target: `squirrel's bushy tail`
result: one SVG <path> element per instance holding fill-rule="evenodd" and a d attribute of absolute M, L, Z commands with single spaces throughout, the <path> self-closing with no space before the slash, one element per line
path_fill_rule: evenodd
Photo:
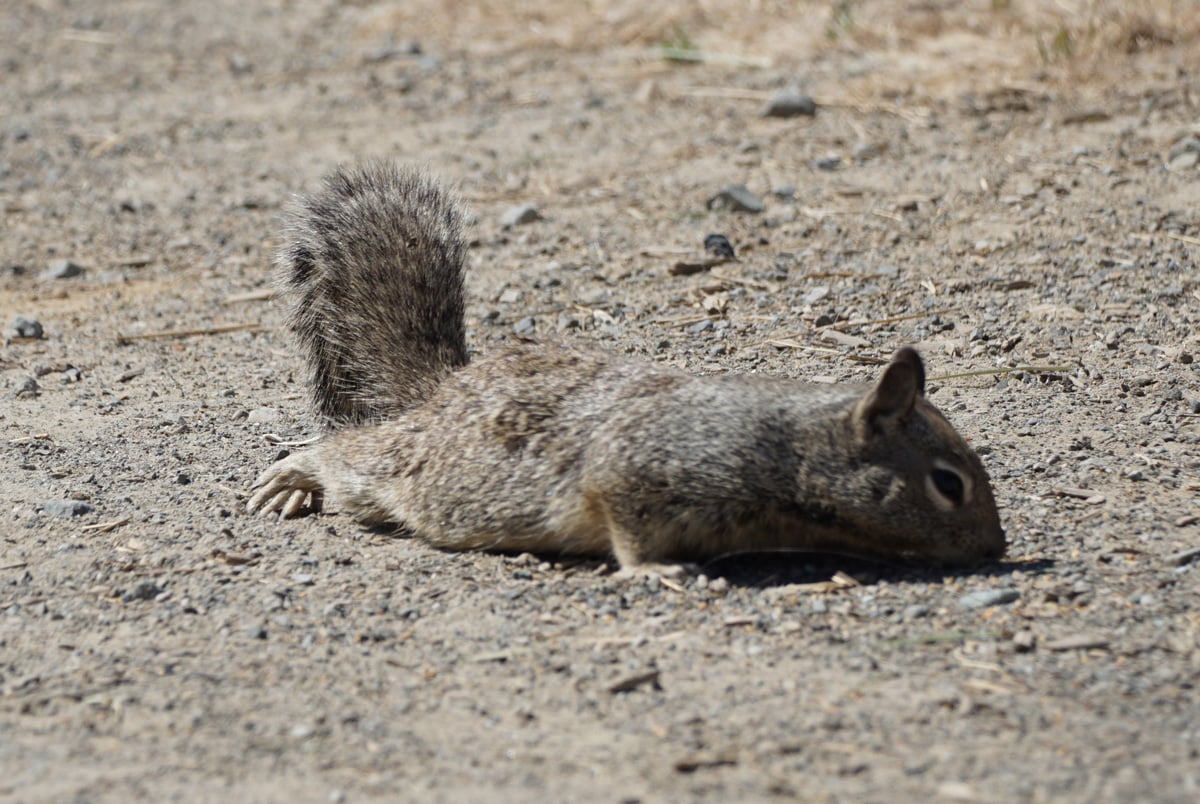
<path fill-rule="evenodd" d="M 276 254 L 275 275 L 278 292 L 288 308 L 290 327 L 296 334 L 309 374 L 308 382 L 315 416 L 324 430 L 388 418 L 425 400 L 447 373 L 469 362 L 465 341 L 462 216 L 455 198 L 422 172 L 381 162 L 332 173 L 321 192 L 299 199 L 288 214 L 284 243 Z"/>

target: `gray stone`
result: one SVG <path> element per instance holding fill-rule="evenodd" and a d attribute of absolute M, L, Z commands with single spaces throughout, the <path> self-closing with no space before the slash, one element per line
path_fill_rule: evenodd
<path fill-rule="evenodd" d="M 156 582 L 150 580 L 146 580 L 139 583 L 131 590 L 122 596 L 123 602 L 146 601 L 154 600 L 163 591 Z"/>
<path fill-rule="evenodd" d="M 997 589 L 979 590 L 962 595 L 959 599 L 959 603 L 962 608 L 967 610 L 1002 605 L 1017 601 L 1020 597 L 1019 590 L 1008 588 L 1003 589 Z"/>
<path fill-rule="evenodd" d="M 852 155 L 855 160 L 865 161 L 877 158 L 884 152 L 885 146 L 876 142 L 868 142 L 860 144 L 854 148 Z"/>
<path fill-rule="evenodd" d="M 271 408 L 261 407 L 250 411 L 246 418 L 249 423 L 261 423 L 259 424 L 274 423 L 280 419 L 280 414 L 278 410 Z"/>
<path fill-rule="evenodd" d="M 58 259 L 50 262 L 48 268 L 43 274 L 43 278 L 52 279 L 64 279 L 78 276 L 83 273 L 84 268 L 78 264 L 66 259 Z"/>
<path fill-rule="evenodd" d="M 793 89 L 776 92 L 767 102 L 761 114 L 766 117 L 779 117 L 786 118 L 798 116 L 813 116 L 816 112 L 816 104 L 814 99 Z"/>
<path fill-rule="evenodd" d="M 527 224 L 541 219 L 541 216 L 537 208 L 531 205 L 526 204 L 512 207 L 503 214 L 500 219 L 501 225 L 505 228 L 512 228 L 516 226 Z"/>
<path fill-rule="evenodd" d="M 762 199 L 747 189 L 744 185 L 739 184 L 726 187 L 708 200 L 707 207 L 712 210 L 725 210 L 756 213 L 764 212 L 765 205 Z"/>
<path fill-rule="evenodd" d="M 15 398 L 27 398 L 31 399 L 39 396 L 41 388 L 37 381 L 34 377 L 26 377 L 14 393 Z"/>
<path fill-rule="evenodd" d="M 1173 161 L 1175 159 L 1186 153 L 1195 153 L 1200 154 L 1200 138 L 1193 136 L 1186 136 L 1175 143 L 1171 148 L 1169 152 L 1169 160 Z"/>
<path fill-rule="evenodd" d="M 17 337 L 40 339 L 44 337 L 44 331 L 40 322 L 36 320 L 22 315 L 18 315 L 13 319 L 12 328 Z"/>
<path fill-rule="evenodd" d="M 532 317 L 525 317 L 518 321 L 513 328 L 514 333 L 521 335 L 533 335 L 536 331 L 536 320 Z"/>
<path fill-rule="evenodd" d="M 1193 168 L 1200 163 L 1200 152 L 1188 150 L 1180 153 L 1169 160 L 1168 168 L 1172 171 L 1179 171 Z"/>
<path fill-rule="evenodd" d="M 48 500 L 42 503 L 42 510 L 49 515 L 63 517 L 72 517 L 81 516 L 94 511 L 94 507 L 80 500 Z"/>

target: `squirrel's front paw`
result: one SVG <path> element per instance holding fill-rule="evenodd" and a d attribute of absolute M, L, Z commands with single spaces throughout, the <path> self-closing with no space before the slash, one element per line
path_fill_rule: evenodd
<path fill-rule="evenodd" d="M 308 453 L 300 453 L 281 459 L 261 473 L 252 487 L 257 489 L 245 507 L 249 513 L 267 514 L 279 512 L 282 518 L 291 518 L 309 511 L 320 511 L 323 500 L 323 488 L 316 474 L 314 461 Z"/>

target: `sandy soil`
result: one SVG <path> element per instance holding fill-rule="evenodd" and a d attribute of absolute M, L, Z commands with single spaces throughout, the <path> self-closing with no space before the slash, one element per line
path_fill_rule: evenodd
<path fill-rule="evenodd" d="M 1200 185 L 1195 4 L 1090 2 L 536 2 L 519 12 L 477 2 L 288 0 L 195 2 L 16 0 L 0 9 L 0 325 L 8 329 L 0 358 L 0 798 L 22 800 L 718 800 L 1193 801 L 1200 796 L 1200 363 Z M 729 556 L 682 586 L 614 581 L 606 565 L 544 557 L 446 554 L 333 514 L 283 523 L 243 515 L 244 491 L 282 446 L 309 435 L 295 357 L 266 291 L 279 211 L 291 193 L 311 190 L 333 165 L 373 156 L 424 164 L 460 189 L 474 211 L 469 335 L 479 351 L 522 334 L 583 340 L 702 372 L 759 371 L 826 381 L 863 380 L 900 344 L 917 343 L 936 377 L 934 399 L 984 455 L 1011 542 L 1006 559 L 971 573 L 808 555 Z M 728 235 L 740 261 L 682 277 L 671 266 L 699 257 L 708 232 Z M 817 100 L 813 117 L 762 117 L 771 94 L 793 86 Z M 761 213 L 709 210 L 707 200 L 736 183 L 765 201 Z M 500 218 L 515 204 L 534 204 L 541 219 L 506 230 Z M 42 338 L 16 337 L 18 315 L 40 323 Z M 64 260 L 83 271 L 54 279 Z"/>

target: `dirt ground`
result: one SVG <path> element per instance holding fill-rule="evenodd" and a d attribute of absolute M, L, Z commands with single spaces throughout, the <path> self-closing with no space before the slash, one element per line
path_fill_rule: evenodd
<path fill-rule="evenodd" d="M 483 2 L 11 0 L 0 11 L 0 400 L 0 798 L 22 801 L 194 800 L 651 801 L 715 800 L 1193 801 L 1200 797 L 1200 167 L 1200 15 L 1194 2 L 997 2 L 532 2 L 519 11 Z M 866 380 L 899 344 L 918 344 L 934 376 L 933 398 L 984 457 L 1011 543 L 1005 560 L 967 573 L 795 553 L 725 557 L 685 584 L 617 581 L 603 562 L 441 552 L 334 514 L 280 523 L 243 514 L 246 488 L 287 442 L 309 437 L 296 358 L 269 297 L 268 271 L 282 205 L 338 164 L 374 156 L 424 164 L 460 190 L 472 210 L 470 340 L 482 352 L 516 336 L 581 340 L 701 372 L 760 371 L 821 381 Z M 672 266 L 701 259 L 707 233 L 728 235 L 740 260 L 686 276 Z M 763 117 L 769 97 L 791 87 L 816 99 L 815 116 Z M 707 200 L 738 183 L 764 201 L 761 213 L 708 208 Z M 537 207 L 539 220 L 505 229 L 501 217 L 520 203 Z"/>

